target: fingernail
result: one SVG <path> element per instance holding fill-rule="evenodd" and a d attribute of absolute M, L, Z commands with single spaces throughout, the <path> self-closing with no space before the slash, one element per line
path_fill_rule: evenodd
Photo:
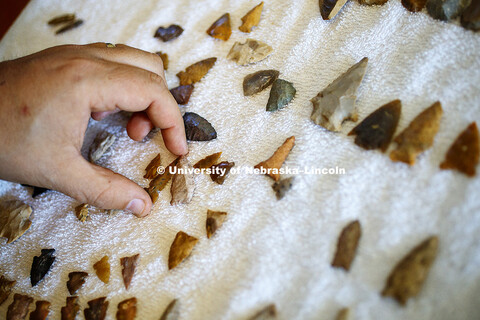
<path fill-rule="evenodd" d="M 139 199 L 134 199 L 130 201 L 126 207 L 125 210 L 129 211 L 134 214 L 138 216 L 143 216 L 143 212 L 145 208 L 145 204 L 143 200 Z"/>

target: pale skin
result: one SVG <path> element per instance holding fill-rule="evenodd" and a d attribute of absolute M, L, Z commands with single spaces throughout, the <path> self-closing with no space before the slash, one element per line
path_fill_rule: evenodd
<path fill-rule="evenodd" d="M 0 63 L 0 179 L 57 190 L 81 202 L 105 209 L 124 209 L 140 217 L 147 215 L 151 210 L 152 202 L 146 191 L 134 182 L 117 173 L 90 163 L 82 157 L 80 152 L 90 117 L 100 121 L 112 113 L 122 110 L 133 112 L 126 129 L 130 138 L 140 142 L 155 127 L 160 128 L 166 146 L 175 156 L 188 153 L 182 116 L 176 102 L 167 88 L 162 61 L 157 55 L 122 45 L 110 48 L 104 42 L 81 46 L 71 45 L 54 47 L 25 57 Z"/>

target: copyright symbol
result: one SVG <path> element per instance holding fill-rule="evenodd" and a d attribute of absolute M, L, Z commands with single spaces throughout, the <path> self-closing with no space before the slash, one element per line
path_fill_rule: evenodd
<path fill-rule="evenodd" d="M 163 166 L 159 166 L 157 169 L 157 173 L 161 175 L 161 174 L 165 173 L 165 168 Z"/>

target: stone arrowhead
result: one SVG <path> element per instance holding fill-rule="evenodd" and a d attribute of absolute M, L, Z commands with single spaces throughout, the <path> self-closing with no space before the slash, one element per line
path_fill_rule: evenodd
<path fill-rule="evenodd" d="M 461 23 L 464 28 L 469 29 L 475 31 L 479 31 L 480 29 L 480 0 L 472 0 L 472 2 L 471 3 L 463 13 L 461 19 Z"/>
<path fill-rule="evenodd" d="M 269 99 L 267 103 L 266 110 L 271 112 L 276 111 L 285 107 L 294 97 L 296 93 L 296 89 L 294 87 L 292 83 L 282 79 L 276 79 L 273 83 L 270 93 Z"/>
<path fill-rule="evenodd" d="M 335 80 L 315 97 L 311 99 L 313 106 L 313 110 L 311 118 L 315 123 L 331 131 L 340 131 L 342 124 L 345 120 L 357 121 L 357 111 L 355 106 L 356 92 L 364 76 L 369 59 L 365 57 L 360 61 Z"/>
<path fill-rule="evenodd" d="M 31 269 L 31 283 L 32 287 L 37 285 L 44 277 L 49 271 L 52 265 L 55 260 L 55 256 L 53 256 L 55 249 L 41 249 L 41 256 L 34 256 Z"/>
<path fill-rule="evenodd" d="M 247 39 L 245 43 L 235 42 L 227 56 L 227 59 L 233 60 L 239 65 L 249 65 L 247 64 L 258 62 L 264 59 L 273 52 L 272 47 L 265 43 L 252 39 Z"/>
<path fill-rule="evenodd" d="M 427 10 L 429 15 L 434 18 L 440 20 L 444 21 L 448 21 L 456 18 L 460 16 L 470 4 L 472 0 L 427 0 L 426 5 Z"/>
<path fill-rule="evenodd" d="M 329 20 L 333 18 L 341 9 L 345 4 L 346 4 L 347 0 L 319 0 L 319 4 L 320 10 L 321 15 L 324 20 Z"/>

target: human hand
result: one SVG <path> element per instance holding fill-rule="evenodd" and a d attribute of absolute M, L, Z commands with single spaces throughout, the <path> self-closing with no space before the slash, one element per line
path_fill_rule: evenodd
<path fill-rule="evenodd" d="M 80 153 L 88 123 L 90 117 L 100 120 L 112 113 L 121 110 L 134 112 L 127 125 L 127 133 L 132 139 L 140 141 L 155 127 L 160 128 L 166 147 L 173 153 L 179 155 L 188 153 L 182 117 L 177 104 L 167 88 L 161 58 L 154 54 L 122 45 L 108 48 L 104 42 L 81 46 L 71 45 L 54 47 L 25 57 L 0 63 L 0 179 L 58 190 L 82 202 L 106 209 L 127 209 L 139 217 L 149 214 L 152 204 L 150 197 L 140 186 L 121 175 L 87 162 Z"/>

